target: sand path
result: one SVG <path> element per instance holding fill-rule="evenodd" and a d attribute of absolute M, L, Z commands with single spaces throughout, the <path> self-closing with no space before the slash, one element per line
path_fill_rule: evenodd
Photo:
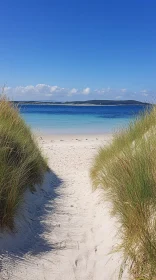
<path fill-rule="evenodd" d="M 44 203 L 38 206 L 38 219 L 35 215 L 29 230 L 29 235 L 24 238 L 21 246 L 17 244 L 14 254 L 3 255 L 1 277 L 0 279 L 25 280 L 110 280 L 117 280 L 118 271 L 120 262 L 119 257 L 113 257 L 109 254 L 115 241 L 114 237 L 115 233 L 114 223 L 110 218 L 107 210 L 107 206 L 102 200 L 102 194 L 98 191 L 92 192 L 89 175 L 89 171 L 93 157 L 100 143 L 107 144 L 109 137 L 76 137 L 65 138 L 61 137 L 58 139 L 48 138 L 39 140 L 42 147 L 49 160 L 49 164 L 56 175 L 52 185 L 55 185 L 55 194 L 48 190 L 42 190 L 44 197 Z"/>

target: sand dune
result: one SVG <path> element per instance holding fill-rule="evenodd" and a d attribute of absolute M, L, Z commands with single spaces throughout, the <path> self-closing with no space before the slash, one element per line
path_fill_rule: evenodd
<path fill-rule="evenodd" d="M 102 280 L 117 280 L 121 261 L 119 253 L 113 257 L 110 253 L 116 241 L 116 232 L 114 220 L 110 219 L 108 211 L 108 205 L 103 202 L 103 193 L 99 191 L 92 192 L 91 184 L 89 176 L 89 170 L 97 148 L 102 144 L 106 144 L 110 141 L 111 136 L 63 136 L 59 135 L 58 137 L 51 136 L 38 138 L 43 150 L 49 160 L 49 164 L 53 171 L 47 175 L 43 186 L 37 193 L 31 194 L 26 193 L 27 199 L 18 213 L 17 223 L 18 233 L 11 235 L 5 233 L 1 234 L 0 248 L 2 253 L 1 264 L 1 279 L 24 280 Z"/>

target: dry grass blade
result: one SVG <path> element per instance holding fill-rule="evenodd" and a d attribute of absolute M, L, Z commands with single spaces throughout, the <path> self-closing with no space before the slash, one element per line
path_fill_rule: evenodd
<path fill-rule="evenodd" d="M 17 108 L 12 104 L 3 96 L 1 96 L 0 101 L 0 227 L 2 228 L 6 227 L 12 230 L 14 227 L 14 219 L 15 213 L 24 193 L 27 188 L 33 188 L 37 184 L 43 183 L 42 182 L 44 174 L 47 169 L 47 165 L 45 159 L 42 157 L 41 152 L 36 143 L 33 137 L 29 128 L 24 121 L 20 116 Z"/>
<path fill-rule="evenodd" d="M 117 219 L 120 225 L 120 238 L 121 242 L 120 247 L 124 254 L 126 263 L 129 270 L 134 279 L 145 279 L 152 280 L 156 279 L 156 134 L 155 130 L 156 122 L 156 109 L 154 106 L 151 111 L 147 111 L 134 122 L 124 131 L 115 136 L 113 142 L 109 147 L 100 149 L 95 159 L 94 164 L 91 170 L 91 177 L 94 188 L 101 187 L 104 189 L 106 199 L 111 202 L 112 207 L 111 212 Z"/>

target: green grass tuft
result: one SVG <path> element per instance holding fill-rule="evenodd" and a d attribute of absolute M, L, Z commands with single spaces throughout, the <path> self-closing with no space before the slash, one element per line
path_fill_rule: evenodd
<path fill-rule="evenodd" d="M 24 193 L 27 188 L 31 190 L 35 189 L 35 184 L 41 184 L 43 180 L 44 174 L 48 167 L 46 162 L 44 158 L 43 158 L 35 140 L 29 128 L 19 114 L 18 109 L 14 107 L 13 103 L 8 102 L 6 98 L 2 96 L 0 99 L 0 228 L 8 228 L 13 230 L 14 226 L 14 217 L 17 209 L 20 203 Z"/>
<path fill-rule="evenodd" d="M 91 170 L 91 177 L 94 188 L 100 187 L 104 189 L 105 197 L 112 204 L 111 214 L 116 217 L 119 224 L 119 234 L 121 242 L 118 249 L 122 250 L 126 264 L 133 279 L 145 279 L 152 280 L 156 279 L 156 106 L 151 111 L 147 111 L 135 121 L 131 123 L 127 129 L 115 135 L 111 145 L 100 149 L 95 159 L 94 164 Z"/>

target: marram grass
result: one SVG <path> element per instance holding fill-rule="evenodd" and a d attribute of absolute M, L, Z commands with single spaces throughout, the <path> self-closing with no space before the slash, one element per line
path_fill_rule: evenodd
<path fill-rule="evenodd" d="M 14 218 L 19 205 L 27 188 L 31 190 L 35 188 L 35 184 L 41 184 L 44 176 L 44 174 L 47 169 L 47 165 L 45 160 L 42 156 L 40 150 L 37 145 L 33 137 L 29 128 L 24 121 L 20 116 L 18 110 L 14 107 L 12 103 L 7 101 L 6 97 L 1 97 L 0 100 L 0 228 L 8 228 L 12 230 L 14 227 Z"/>
<path fill-rule="evenodd" d="M 121 242 L 119 248 L 117 249 L 122 250 L 124 258 L 123 262 L 126 263 L 129 272 L 133 279 L 156 280 L 156 109 L 155 107 L 151 110 L 146 112 L 130 125 L 126 130 L 115 135 L 111 145 L 100 149 L 95 159 L 91 172 L 91 177 L 94 188 L 100 187 L 104 189 L 105 197 L 111 204 L 111 214 L 116 217 L 119 225 L 119 235 Z"/>

